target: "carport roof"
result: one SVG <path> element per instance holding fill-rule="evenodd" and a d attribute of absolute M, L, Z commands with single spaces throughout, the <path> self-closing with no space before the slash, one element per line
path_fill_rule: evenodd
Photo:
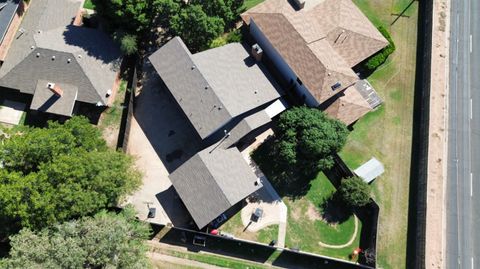
<path fill-rule="evenodd" d="M 257 63 L 249 54 L 245 47 L 239 43 L 234 43 L 195 54 L 191 53 L 179 37 L 175 37 L 148 58 L 201 137 L 205 138 L 232 119 L 237 116 L 263 105 L 280 97 L 281 92 L 277 85 L 265 70 L 261 63 Z"/>
<path fill-rule="evenodd" d="M 252 169 L 243 158 L 237 147 L 226 149 L 215 145 L 205 149 L 194 156 L 168 176 L 173 185 L 192 217 L 199 229 L 204 227 L 214 219 L 231 207 L 261 187 L 261 183 L 257 182 L 257 178 Z"/>

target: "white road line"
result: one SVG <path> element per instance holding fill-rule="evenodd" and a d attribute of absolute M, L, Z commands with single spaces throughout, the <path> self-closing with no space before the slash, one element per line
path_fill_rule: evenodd
<path fill-rule="evenodd" d="M 472 36 L 470 33 L 470 38 L 469 36 L 470 40 L 469 44 L 470 42 L 470 53 L 472 53 L 473 47 L 473 43 Z"/>
<path fill-rule="evenodd" d="M 472 256 L 471 261 L 471 268 L 474 269 L 474 259 Z"/>
<path fill-rule="evenodd" d="M 473 197 L 473 173 L 470 173 L 470 196 Z"/>
<path fill-rule="evenodd" d="M 473 117 L 473 101 L 474 100 L 470 99 L 470 119 L 474 118 Z"/>

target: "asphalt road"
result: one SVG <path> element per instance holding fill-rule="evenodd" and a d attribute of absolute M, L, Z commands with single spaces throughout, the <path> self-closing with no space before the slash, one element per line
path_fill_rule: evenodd
<path fill-rule="evenodd" d="M 450 74 L 449 117 L 449 152 L 447 190 L 447 212 L 446 257 L 447 268 L 480 268 L 480 117 L 480 0 L 453 0 L 451 13 Z"/>

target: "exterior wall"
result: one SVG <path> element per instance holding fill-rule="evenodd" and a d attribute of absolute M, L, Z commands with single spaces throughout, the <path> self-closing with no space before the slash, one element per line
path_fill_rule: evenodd
<path fill-rule="evenodd" d="M 271 44 L 252 19 L 251 18 L 250 25 L 250 33 L 263 50 L 268 56 L 285 79 L 286 81 L 290 81 L 293 85 L 297 93 L 305 102 L 309 106 L 316 107 L 320 104 L 318 102 L 304 85 L 300 85 L 297 80 L 298 78 L 294 71 L 293 71 Z"/>

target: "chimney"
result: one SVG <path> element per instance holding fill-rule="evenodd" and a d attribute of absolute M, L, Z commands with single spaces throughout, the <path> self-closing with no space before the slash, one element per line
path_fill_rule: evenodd
<path fill-rule="evenodd" d="M 61 88 L 53 83 L 52 84 L 51 82 L 47 84 L 47 88 L 51 90 L 56 96 L 61 97 L 63 94 L 63 90 L 61 90 Z"/>
<path fill-rule="evenodd" d="M 294 0 L 294 1 L 297 6 L 299 10 L 304 8 L 306 0 Z"/>
<path fill-rule="evenodd" d="M 254 57 L 256 61 L 261 61 L 263 53 L 263 51 L 262 49 L 258 44 L 254 44 L 252 47 L 252 48 L 251 52 L 253 57 Z"/>

